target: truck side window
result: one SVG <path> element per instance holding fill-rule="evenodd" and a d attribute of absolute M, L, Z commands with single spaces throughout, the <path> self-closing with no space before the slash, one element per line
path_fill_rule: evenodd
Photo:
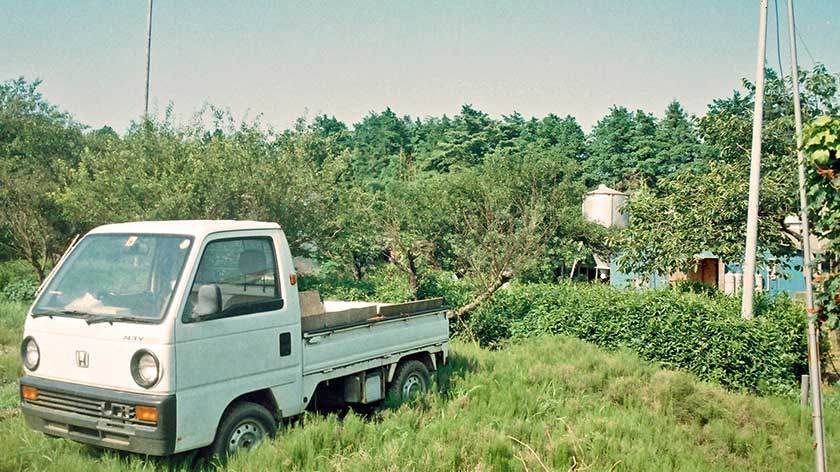
<path fill-rule="evenodd" d="M 266 237 L 251 237 L 219 240 L 208 243 L 200 260 L 192 287 L 184 311 L 184 321 L 191 321 L 215 319 L 280 309 L 283 304 L 279 284 L 279 280 L 272 240 Z M 201 287 L 206 285 L 219 287 L 215 293 L 220 294 L 220 311 L 208 314 L 199 306 L 198 295 Z"/>

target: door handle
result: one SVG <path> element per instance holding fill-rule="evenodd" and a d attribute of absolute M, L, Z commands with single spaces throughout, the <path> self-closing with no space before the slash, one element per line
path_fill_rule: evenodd
<path fill-rule="evenodd" d="M 291 332 L 286 332 L 279 335 L 279 346 L 280 356 L 282 357 L 291 355 L 292 346 L 291 337 Z"/>

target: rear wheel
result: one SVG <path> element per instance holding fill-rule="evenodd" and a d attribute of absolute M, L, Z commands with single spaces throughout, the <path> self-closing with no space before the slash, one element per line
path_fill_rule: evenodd
<path fill-rule="evenodd" d="M 422 362 L 415 360 L 409 360 L 400 364 L 396 371 L 394 379 L 389 388 L 389 395 L 402 401 L 407 401 L 424 394 L 429 390 L 430 384 L 430 375 L 428 369 Z"/>
<path fill-rule="evenodd" d="M 242 402 L 232 408 L 223 416 L 210 450 L 211 455 L 216 456 L 222 461 L 241 450 L 248 450 L 261 440 L 272 437 L 277 433 L 277 423 L 269 411 L 262 406 L 252 402 Z"/>

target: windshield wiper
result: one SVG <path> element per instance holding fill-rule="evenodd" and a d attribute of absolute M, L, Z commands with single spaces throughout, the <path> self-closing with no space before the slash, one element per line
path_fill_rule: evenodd
<path fill-rule="evenodd" d="M 52 317 L 59 316 L 85 319 L 88 325 L 102 322 L 127 321 L 145 323 L 152 323 L 156 321 L 152 319 L 122 315 L 98 315 L 91 313 L 74 310 L 44 310 L 32 313 L 32 317 L 35 318 L 46 316 Z"/>
<path fill-rule="evenodd" d="M 112 323 L 115 321 L 127 321 L 145 323 L 152 323 L 156 321 L 148 318 L 137 317 L 122 315 L 95 315 L 91 314 L 85 318 L 85 322 L 86 321 L 88 325 L 104 322 Z"/>
<path fill-rule="evenodd" d="M 53 317 L 54 316 L 59 316 L 79 318 L 85 318 L 91 316 L 90 313 L 74 310 L 41 310 L 43 311 L 33 312 L 31 316 L 34 318 L 45 316 Z"/>

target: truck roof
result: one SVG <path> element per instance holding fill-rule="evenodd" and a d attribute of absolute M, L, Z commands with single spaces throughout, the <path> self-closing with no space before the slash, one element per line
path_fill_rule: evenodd
<path fill-rule="evenodd" d="M 96 227 L 87 234 L 134 233 L 175 234 L 192 236 L 198 239 L 212 233 L 228 231 L 262 229 L 280 229 L 279 223 L 237 220 L 170 220 L 168 221 L 144 221 L 110 224 Z"/>

